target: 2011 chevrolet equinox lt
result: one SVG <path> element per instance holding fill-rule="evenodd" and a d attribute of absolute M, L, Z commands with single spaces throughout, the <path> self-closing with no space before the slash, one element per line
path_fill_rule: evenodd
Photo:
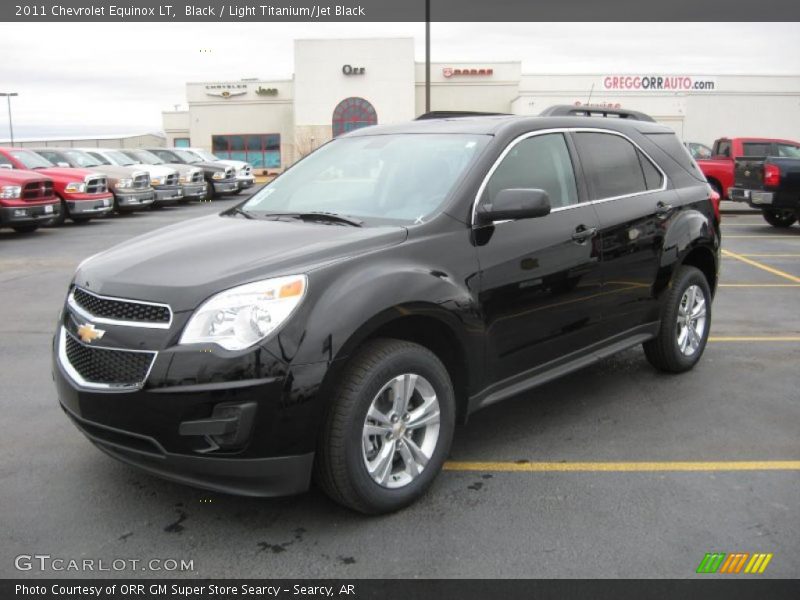
<path fill-rule="evenodd" d="M 306 491 L 312 478 L 337 502 L 364 513 L 383 513 L 409 505 L 429 487 L 448 455 L 456 422 L 485 407 L 640 343 L 655 368 L 676 373 L 693 368 L 707 344 L 720 252 L 719 218 L 707 182 L 673 132 L 639 113 L 606 110 L 604 119 L 556 106 L 539 116 L 452 116 L 358 130 L 327 143 L 235 208 L 149 233 L 94 256 L 80 265 L 70 286 L 54 342 L 54 370 L 61 406 L 79 429 L 106 454 L 163 477 L 212 490 L 262 497 Z"/>

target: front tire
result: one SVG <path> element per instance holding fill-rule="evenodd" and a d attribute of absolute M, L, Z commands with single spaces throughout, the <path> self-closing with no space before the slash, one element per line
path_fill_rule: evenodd
<path fill-rule="evenodd" d="M 319 442 L 315 466 L 315 480 L 332 499 L 341 505 L 366 514 L 381 514 L 395 511 L 410 505 L 426 491 L 441 469 L 450 449 L 455 421 L 455 400 L 453 388 L 448 372 L 436 355 L 420 345 L 400 340 L 379 339 L 368 342 L 354 355 L 344 370 L 328 407 Z"/>
<path fill-rule="evenodd" d="M 692 369 L 701 357 L 707 343 L 711 322 L 711 294 L 708 282 L 702 272 L 697 268 L 685 265 L 677 268 L 663 304 L 659 332 L 655 338 L 643 344 L 645 354 L 651 365 L 660 370 L 673 373 L 680 373 Z"/>
<path fill-rule="evenodd" d="M 791 227 L 797 219 L 797 215 L 789 211 L 763 210 L 762 214 L 766 222 L 772 226 L 780 229 Z"/>

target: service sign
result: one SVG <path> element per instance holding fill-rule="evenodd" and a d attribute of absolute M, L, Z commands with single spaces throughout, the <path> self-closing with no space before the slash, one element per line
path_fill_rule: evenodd
<path fill-rule="evenodd" d="M 614 91 L 654 91 L 677 92 L 707 92 L 716 90 L 716 78 L 707 76 L 662 74 L 644 74 L 642 75 L 607 75 L 601 78 L 601 85 L 602 89 Z"/>

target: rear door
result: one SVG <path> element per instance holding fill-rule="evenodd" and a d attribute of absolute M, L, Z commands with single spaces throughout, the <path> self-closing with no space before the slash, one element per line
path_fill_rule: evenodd
<path fill-rule="evenodd" d="M 596 340 L 601 318 L 595 299 L 600 290 L 599 253 L 595 242 L 598 220 L 593 208 L 586 200 L 578 181 L 565 132 L 536 135 L 512 142 L 484 186 L 480 201 L 491 203 L 495 195 L 502 189 L 531 188 L 546 190 L 550 198 L 553 211 L 545 217 L 501 222 L 476 230 L 481 277 L 480 301 L 486 334 L 489 371 L 492 381 L 509 380 L 524 372 L 587 346 Z"/>
<path fill-rule="evenodd" d="M 626 137 L 615 132 L 573 132 L 589 194 L 599 218 L 600 226 L 599 234 L 603 279 L 603 292 L 600 308 L 603 313 L 604 338 L 614 336 L 653 320 L 656 306 L 652 291 L 660 264 L 666 223 L 674 212 L 675 194 L 666 188 L 666 177 L 660 169 L 642 150 Z"/>

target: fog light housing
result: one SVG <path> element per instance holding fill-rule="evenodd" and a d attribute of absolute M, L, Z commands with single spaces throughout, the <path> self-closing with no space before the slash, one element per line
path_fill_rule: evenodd
<path fill-rule="evenodd" d="M 207 444 L 206 446 L 195 450 L 200 453 L 206 453 L 221 449 L 234 449 L 243 447 L 249 439 L 252 431 L 257 406 L 255 402 L 245 403 L 222 403 L 215 405 L 210 418 L 183 422 L 179 425 L 179 434 L 183 436 L 202 436 Z"/>
<path fill-rule="evenodd" d="M 24 217 L 28 216 L 28 212 L 27 209 L 15 209 L 14 212 L 14 216 L 17 217 Z"/>

